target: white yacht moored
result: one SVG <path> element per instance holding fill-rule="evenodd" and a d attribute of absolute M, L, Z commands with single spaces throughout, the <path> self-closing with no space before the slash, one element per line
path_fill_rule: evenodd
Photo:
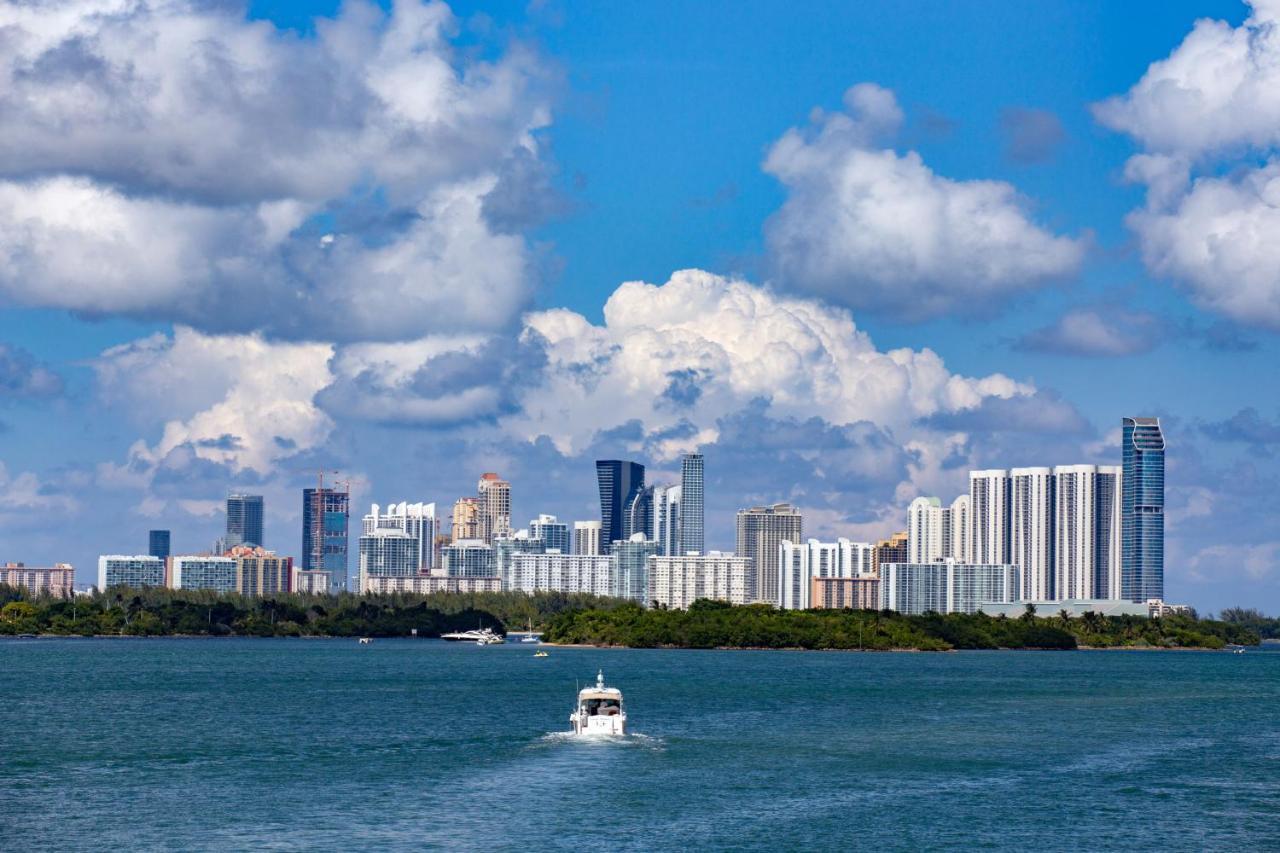
<path fill-rule="evenodd" d="M 574 735 L 615 735 L 620 736 L 626 733 L 626 714 L 620 689 L 605 686 L 602 670 L 598 672 L 596 684 L 579 691 L 576 708 L 570 717 Z"/>
<path fill-rule="evenodd" d="M 505 640 L 489 628 L 484 628 L 443 634 L 442 639 L 449 641 L 460 641 L 480 644 L 501 643 Z"/>

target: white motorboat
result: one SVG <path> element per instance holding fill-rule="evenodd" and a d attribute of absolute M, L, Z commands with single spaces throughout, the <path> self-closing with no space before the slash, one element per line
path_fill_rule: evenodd
<path fill-rule="evenodd" d="M 490 645 L 504 644 L 506 641 L 504 636 L 495 634 L 491 632 L 477 639 L 476 644 L 481 646 Z"/>
<path fill-rule="evenodd" d="M 505 642 L 502 636 L 494 633 L 492 629 L 485 628 L 442 634 L 442 640 L 458 642 L 468 642 L 480 644 L 498 643 Z"/>
<path fill-rule="evenodd" d="M 574 735 L 593 735 L 620 736 L 626 733 L 626 714 L 621 691 L 616 688 L 605 686 L 602 670 L 598 672 L 596 684 L 579 691 L 576 708 L 570 717 Z"/>

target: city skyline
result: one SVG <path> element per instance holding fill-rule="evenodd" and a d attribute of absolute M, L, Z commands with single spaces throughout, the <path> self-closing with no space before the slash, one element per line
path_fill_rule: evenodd
<path fill-rule="evenodd" d="M 722 0 L 621 13 L 513 1 L 341 12 L 336 2 L 174 3 L 120 12 L 135 41 L 125 74 L 104 19 L 81 6 L 19 5 L 3 23 L 14 28 L 0 118 L 7 168 L 0 181 L 0 562 L 72 563 L 85 584 L 100 553 L 146 554 L 148 530 L 170 530 L 172 553 L 206 550 L 219 535 L 229 492 L 263 496 L 265 546 L 303 562 L 301 492 L 322 468 L 349 475 L 352 514 L 386 498 L 436 501 L 440 519 L 490 471 L 511 484 L 515 527 L 545 512 L 569 523 L 599 517 L 595 459 L 637 460 L 651 485 L 684 487 L 683 453 L 706 455 L 703 550 L 730 550 L 737 510 L 787 501 L 805 511 L 805 535 L 875 542 L 898 530 L 911 498 L 968 493 L 967 472 L 1052 464 L 1122 465 L 1123 416 L 1159 418 L 1169 451 L 1164 505 L 1131 512 L 1132 548 L 1160 521 L 1164 597 L 1210 611 L 1245 602 L 1280 612 L 1280 522 L 1268 508 L 1280 471 L 1276 364 L 1280 359 L 1280 268 L 1254 235 L 1275 229 L 1263 192 L 1280 149 L 1280 112 L 1271 101 L 1280 14 L 1272 4 L 1209 0 L 1140 4 L 995 2 L 980 22 L 960 4 L 845 4 L 811 16 L 766 3 L 747 17 Z M 228 56 L 227 75 L 179 58 L 207 48 Z"/>

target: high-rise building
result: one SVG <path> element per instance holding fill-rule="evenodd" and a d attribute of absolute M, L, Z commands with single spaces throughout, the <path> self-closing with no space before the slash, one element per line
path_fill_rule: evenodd
<path fill-rule="evenodd" d="M 961 494 L 951 504 L 944 519 L 946 539 L 944 546 L 944 558 L 954 559 L 960 562 L 971 562 L 970 543 L 971 527 L 970 496 Z"/>
<path fill-rule="evenodd" d="M 0 565 L 0 584 L 24 589 L 30 596 L 36 597 L 46 595 L 59 598 L 69 599 L 74 596 L 75 569 L 71 564 L 57 563 L 51 567 L 41 567 L 27 566 L 21 562 L 11 562 Z"/>
<path fill-rule="evenodd" d="M 903 563 L 907 562 L 908 552 L 908 541 L 909 537 L 906 530 L 892 534 L 888 539 L 880 540 L 872 547 L 872 571 L 878 573 L 881 565 L 892 562 Z"/>
<path fill-rule="evenodd" d="M 1077 465 L 1057 466 L 1054 471 L 1056 499 L 1055 504 L 1054 585 L 1045 596 L 1033 588 L 1026 593 L 1026 598 L 1033 600 L 1090 599 L 1103 597 L 1095 592 L 1097 545 L 1097 466 L 1083 464 Z"/>
<path fill-rule="evenodd" d="M 290 591 L 293 578 L 293 558 L 280 556 L 263 548 L 245 545 L 232 548 L 228 555 L 234 559 L 236 564 L 236 589 L 242 596 L 260 596 L 273 595 Z"/>
<path fill-rule="evenodd" d="M 574 521 L 573 553 L 578 555 L 593 556 L 601 554 L 601 539 L 602 525 L 600 521 L 587 520 L 589 521 Z"/>
<path fill-rule="evenodd" d="M 783 541 L 780 546 L 779 564 L 781 576 L 779 580 L 781 595 L 779 606 L 783 609 L 808 609 L 815 606 L 812 602 L 813 579 L 822 578 L 875 577 L 872 568 L 872 545 L 841 538 L 834 542 L 820 542 L 814 538 L 802 543 Z"/>
<path fill-rule="evenodd" d="M 434 568 L 434 541 L 437 525 L 435 503 L 413 503 L 401 502 L 387 505 L 384 513 L 378 504 L 372 504 L 370 513 L 364 516 L 362 523 L 362 531 L 365 536 L 382 529 L 400 530 L 413 539 L 416 565 L 415 572 L 427 573 Z"/>
<path fill-rule="evenodd" d="M 482 540 L 482 512 L 480 499 L 474 497 L 462 497 L 455 502 L 452 512 L 451 525 L 451 542 Z"/>
<path fill-rule="evenodd" d="M 1009 503 L 1008 499 L 1009 479 L 1007 470 L 970 470 L 970 545 L 973 564 L 1004 564 L 1008 563 L 1009 543 Z"/>
<path fill-rule="evenodd" d="M 1099 598 L 1118 600 L 1122 598 L 1121 556 L 1122 552 L 1122 485 L 1123 475 L 1121 466 L 1098 466 L 1096 486 L 1096 516 L 1095 525 L 1096 535 L 1095 578 L 1094 585 L 1095 595 Z"/>
<path fill-rule="evenodd" d="M 237 577 L 237 560 L 231 557 L 216 555 L 183 555 L 171 557 L 169 584 L 176 589 L 201 589 L 222 592 L 238 592 Z"/>
<path fill-rule="evenodd" d="M 637 493 L 643 491 L 645 484 L 645 471 L 644 466 L 634 462 L 619 460 L 597 460 L 596 467 L 601 509 L 601 523 L 600 546 L 602 553 L 609 553 L 613 542 L 629 539 L 631 534 L 638 531 L 626 531 L 627 510 L 633 503 Z"/>
<path fill-rule="evenodd" d="M 327 488 L 304 488 L 303 493 L 302 524 L 302 544 L 300 554 L 301 570 L 306 572 L 323 571 L 329 573 L 328 590 L 339 592 L 347 589 L 349 565 L 349 533 L 350 499 L 348 489 Z M 307 582 L 312 589 L 322 582 L 312 581 L 308 575 Z"/>
<path fill-rule="evenodd" d="M 625 509 L 624 514 L 623 535 L 624 539 L 618 541 L 626 541 L 636 534 L 641 534 L 647 539 L 653 539 L 654 523 L 654 487 L 648 486 L 637 491 L 632 499 Z"/>
<path fill-rule="evenodd" d="M 502 588 L 529 593 L 544 591 L 567 593 L 583 593 L 605 596 L 614 595 L 616 584 L 613 556 L 598 555 L 517 553 L 513 555 L 510 573 Z"/>
<path fill-rule="evenodd" d="M 614 566 L 613 586 L 610 595 L 644 603 L 647 599 L 649 558 L 658 554 L 658 544 L 638 532 L 632 535 L 630 539 L 613 543 L 611 558 Z"/>
<path fill-rule="evenodd" d="M 647 595 L 650 606 L 672 609 L 686 609 L 698 599 L 718 600 L 737 605 L 749 604 L 759 599 L 755 585 L 757 573 L 750 557 L 712 551 L 704 555 L 652 556 L 648 559 Z"/>
<path fill-rule="evenodd" d="M 147 555 L 126 556 L 122 555 L 104 555 L 99 557 L 97 590 L 104 591 L 110 587 L 120 585 L 136 588 L 164 586 L 166 581 L 166 561 Z"/>
<path fill-rule="evenodd" d="M 479 512 L 480 539 L 491 545 L 495 537 L 506 536 L 511 533 L 511 484 L 496 473 L 489 472 L 483 474 L 478 482 L 477 493 Z"/>
<path fill-rule="evenodd" d="M 751 559 L 756 576 L 753 584 L 758 600 L 779 606 L 781 601 L 779 562 L 782 541 L 799 542 L 803 539 L 802 513 L 787 502 L 769 506 L 760 506 L 738 511 L 736 519 L 736 555 Z"/>
<path fill-rule="evenodd" d="M 932 562 L 944 558 L 944 543 L 949 537 L 945 532 L 948 520 L 938 497 L 918 497 L 911 502 L 908 509 L 908 561 L 914 563 Z"/>
<path fill-rule="evenodd" d="M 558 521 L 557 517 L 553 515 L 542 514 L 536 519 L 529 522 L 528 533 L 531 538 L 543 540 L 546 552 L 556 551 L 566 554 L 571 552 L 572 546 L 568 525 Z"/>
<path fill-rule="evenodd" d="M 887 563 L 880 567 L 880 608 L 917 615 L 929 612 L 946 613 L 975 613 L 982 603 L 1008 603 L 1020 599 L 1020 572 L 1014 565 L 963 564 L 950 560 L 925 564 Z"/>
<path fill-rule="evenodd" d="M 873 610 L 879 609 L 879 580 L 876 575 L 853 578 L 812 578 L 811 583 L 810 601 L 809 607 L 813 609 L 840 609 Z"/>
<path fill-rule="evenodd" d="M 264 502 L 262 495 L 232 494 L 226 498 L 226 532 L 223 542 L 226 550 L 241 545 L 260 547 L 264 546 L 263 537 Z"/>
<path fill-rule="evenodd" d="M 1122 550 L 1121 593 L 1123 598 L 1136 602 L 1164 598 L 1163 569 L 1164 543 L 1164 471 L 1165 443 L 1158 417 L 1124 417 L 1122 424 Z"/>
<path fill-rule="evenodd" d="M 529 531 L 523 529 L 506 536 L 495 538 L 492 544 L 492 556 L 495 574 L 506 584 L 510 582 L 514 563 L 514 557 L 518 554 L 534 553 L 539 554 L 546 553 L 547 549 L 545 540 L 531 535 Z"/>
<path fill-rule="evenodd" d="M 1018 567 L 1022 574 L 1022 584 L 1025 596 L 1037 600 L 1054 599 L 1055 578 L 1055 471 L 1046 467 L 1012 468 L 1009 479 L 1010 511 L 1010 543 L 1009 562 Z"/>
<path fill-rule="evenodd" d="M 678 507 L 677 520 L 678 546 L 676 555 L 681 556 L 703 553 L 705 549 L 704 486 L 704 456 L 698 452 L 683 455 L 681 465 L 681 481 L 677 498 Z"/>
<path fill-rule="evenodd" d="M 450 577 L 497 577 L 495 547 L 479 540 L 463 540 L 457 541 L 442 549 L 441 559 L 443 575 Z"/>
<path fill-rule="evenodd" d="M 421 556 L 419 540 L 399 527 L 379 527 L 366 532 L 358 539 L 360 588 L 364 587 L 363 578 L 367 575 L 407 576 L 419 574 Z"/>
<path fill-rule="evenodd" d="M 669 556 L 678 555 L 681 549 L 682 531 L 682 485 L 673 486 L 653 486 L 652 491 L 652 529 L 648 537 L 658 544 L 658 555 Z"/>
<path fill-rule="evenodd" d="M 167 559 L 171 553 L 171 535 L 169 530 L 149 530 L 149 546 L 148 555 L 162 559 Z"/>

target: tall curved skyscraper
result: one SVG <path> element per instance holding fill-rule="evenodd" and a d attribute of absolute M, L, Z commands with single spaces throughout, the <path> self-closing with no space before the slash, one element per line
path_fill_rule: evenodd
<path fill-rule="evenodd" d="M 1122 454 L 1123 480 L 1121 492 L 1122 510 L 1122 559 L 1121 594 L 1124 599 L 1136 602 L 1164 598 L 1163 575 L 1164 517 L 1164 470 L 1165 442 L 1158 418 L 1142 417 L 1124 417 L 1123 422 Z"/>
<path fill-rule="evenodd" d="M 605 555 L 611 553 L 613 542 L 626 540 L 633 531 L 627 530 L 627 511 L 632 505 L 638 493 L 644 489 L 645 479 L 645 470 L 643 465 L 634 462 L 619 460 L 598 460 L 596 464 L 601 510 L 600 552 Z"/>

